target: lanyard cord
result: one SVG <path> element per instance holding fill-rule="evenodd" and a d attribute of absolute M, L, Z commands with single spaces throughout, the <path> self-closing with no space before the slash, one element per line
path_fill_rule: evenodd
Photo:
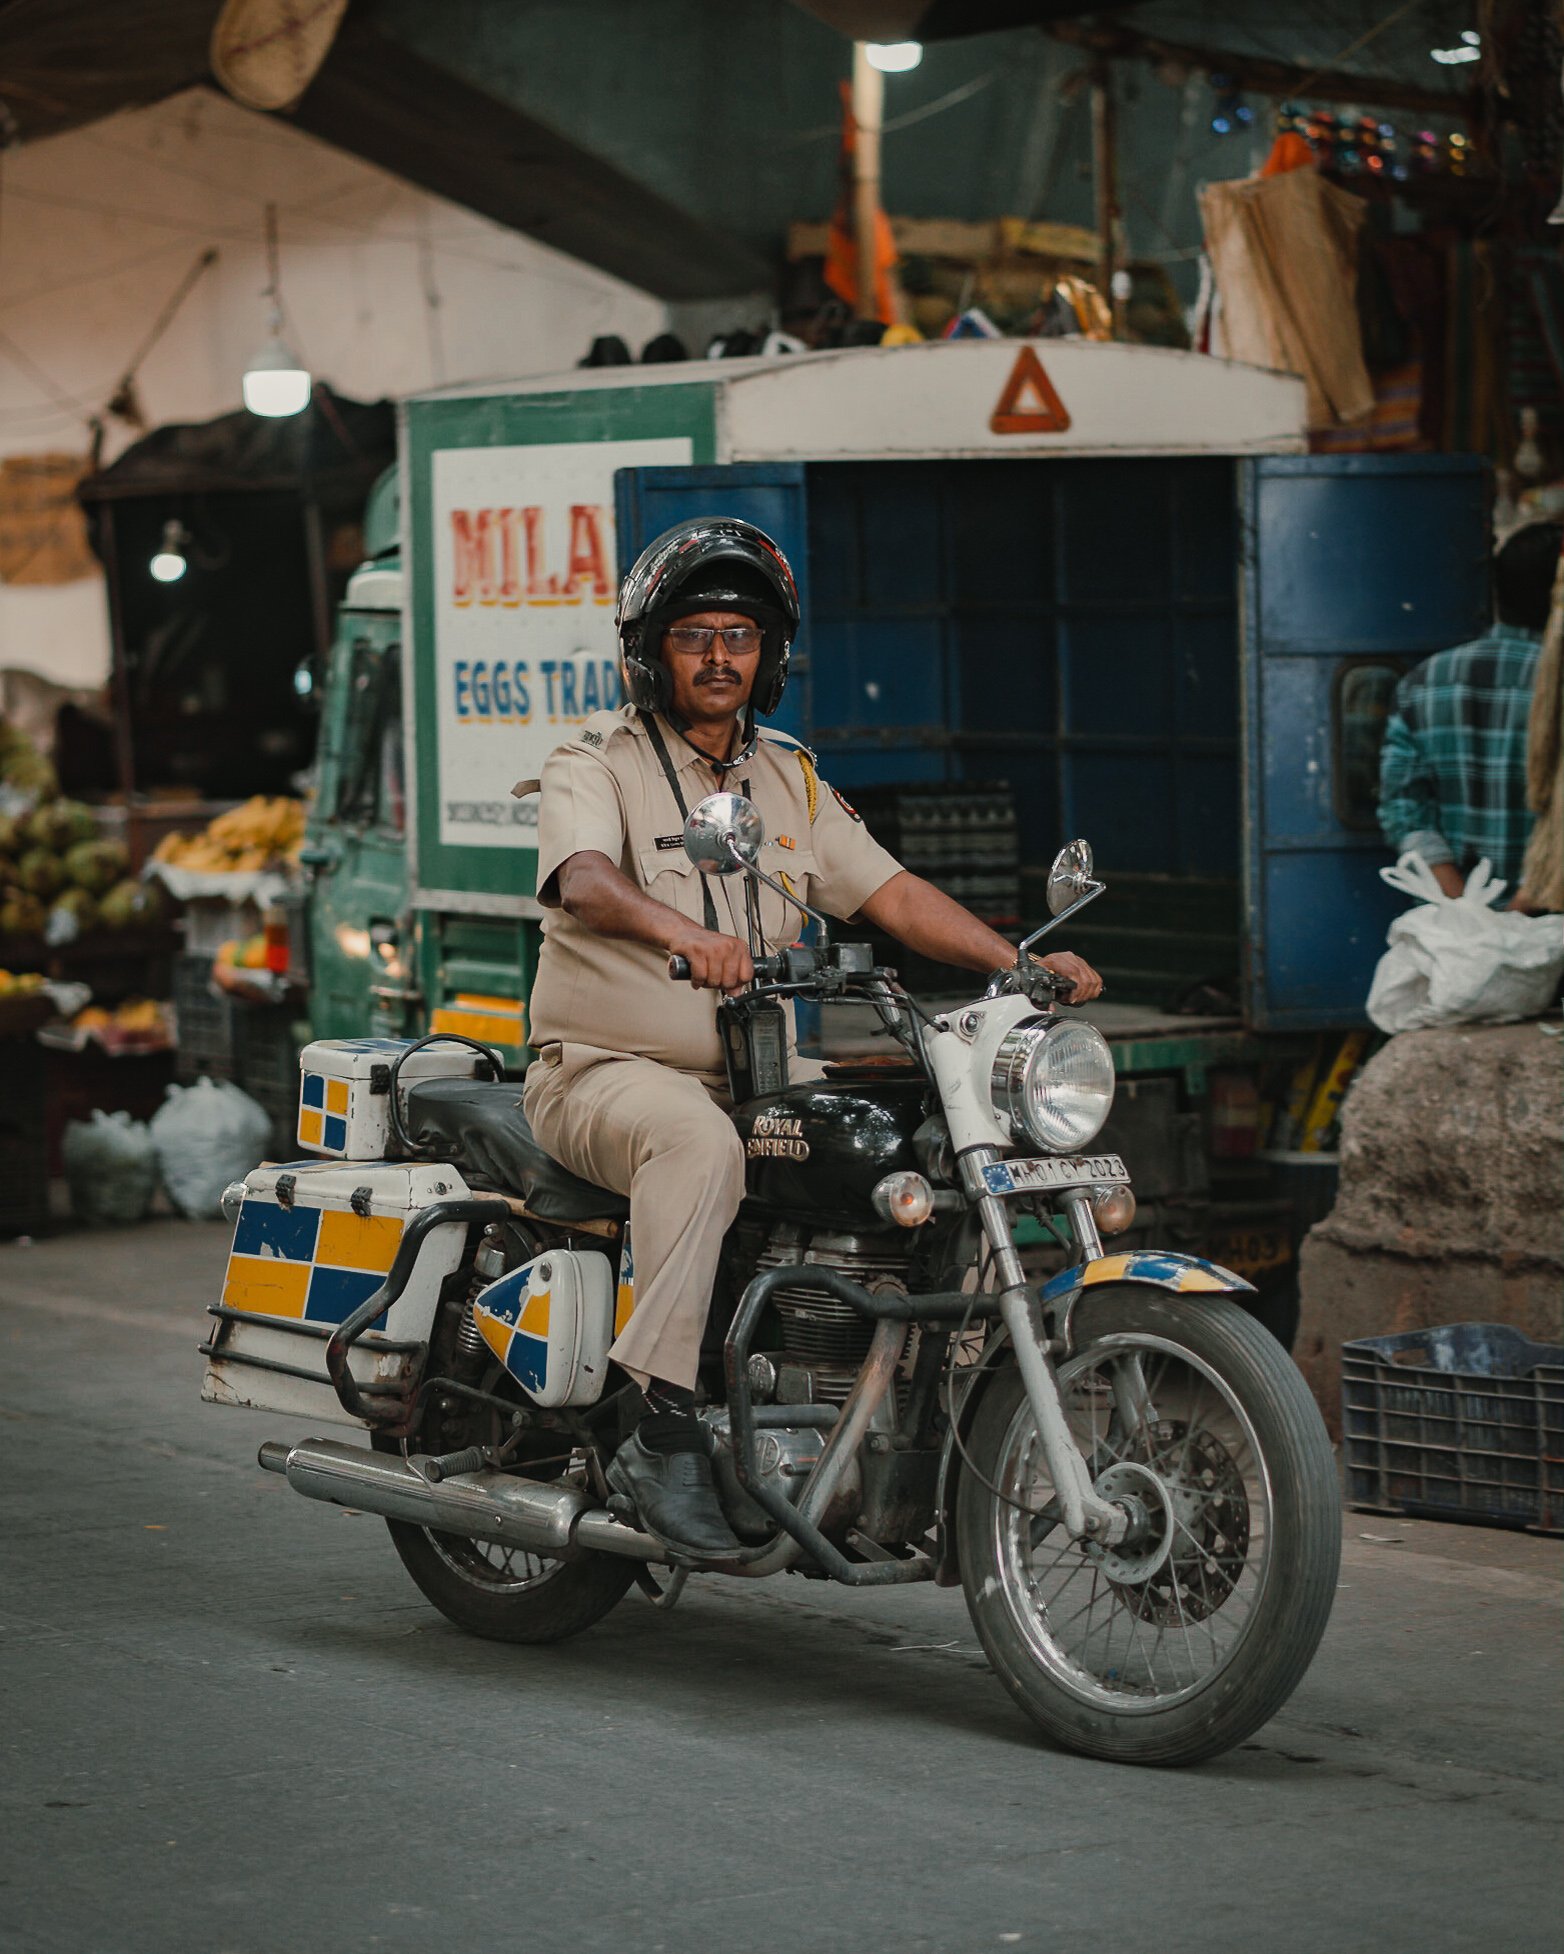
<path fill-rule="evenodd" d="M 687 821 L 689 810 L 663 737 L 654 717 L 649 713 L 643 713 L 642 717 L 654 751 L 661 765 L 677 807 L 682 823 Z M 708 876 L 700 874 L 704 927 L 717 934 L 720 928 L 718 915 Z M 749 796 L 750 784 L 747 779 L 740 787 L 745 797 Z"/>

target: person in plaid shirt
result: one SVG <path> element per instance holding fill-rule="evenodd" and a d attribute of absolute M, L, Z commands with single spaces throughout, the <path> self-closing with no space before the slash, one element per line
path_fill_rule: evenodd
<path fill-rule="evenodd" d="M 1398 856 L 1412 850 L 1424 857 L 1446 894 L 1460 895 L 1468 872 L 1482 857 L 1516 891 L 1533 818 L 1526 805 L 1526 753 L 1529 710 L 1564 532 L 1564 523 L 1534 523 L 1513 533 L 1494 560 L 1495 625 L 1485 636 L 1429 657 L 1399 682 L 1381 750 L 1378 818 L 1384 835 Z"/>

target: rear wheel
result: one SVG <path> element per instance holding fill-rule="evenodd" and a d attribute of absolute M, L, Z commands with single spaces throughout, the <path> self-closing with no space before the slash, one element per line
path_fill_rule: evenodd
<path fill-rule="evenodd" d="M 546 1643 L 565 1639 L 594 1625 L 618 1603 L 634 1580 L 635 1564 L 627 1559 L 593 1552 L 568 1560 L 388 1519 L 386 1523 L 401 1561 L 424 1596 L 452 1622 L 477 1636 L 514 1643 Z M 501 1414 L 474 1402 L 464 1402 L 420 1439 L 419 1452 L 450 1452 L 473 1445 L 499 1442 Z M 566 1462 L 560 1454 L 570 1443 L 557 1433 L 539 1432 L 513 1461 L 525 1473 L 530 1452 L 539 1479 L 557 1477 Z M 406 1442 L 375 1437 L 374 1448 L 408 1453 Z"/>
<path fill-rule="evenodd" d="M 467 1631 L 491 1639 L 516 1643 L 545 1643 L 563 1640 L 592 1626 L 617 1604 L 633 1580 L 634 1564 L 597 1553 L 569 1562 L 388 1520 L 387 1525 L 402 1562 L 425 1597 L 447 1618 Z"/>
<path fill-rule="evenodd" d="M 1028 1399 L 1013 1366 L 994 1378 L 976 1414 L 957 1499 L 957 1537 L 968 1608 L 986 1652 L 1009 1692 L 1053 1740 L 1087 1756 L 1149 1764 L 1186 1764 L 1210 1758 L 1241 1742 L 1280 1708 L 1303 1675 L 1324 1631 L 1334 1596 L 1340 1552 L 1339 1496 L 1330 1440 L 1299 1373 L 1271 1335 L 1223 1297 L 1187 1303 L 1129 1287 L 1088 1295 L 1075 1314 L 1078 1355 L 1059 1372 L 1065 1414 L 1100 1494 L 1131 1514 L 1131 1532 L 1111 1549 L 1074 1542 L 1066 1534 Z"/>

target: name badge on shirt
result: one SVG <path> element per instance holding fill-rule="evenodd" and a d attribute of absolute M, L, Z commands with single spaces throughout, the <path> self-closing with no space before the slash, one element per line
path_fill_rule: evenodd
<path fill-rule="evenodd" d="M 655 848 L 660 851 L 675 851 L 681 849 L 683 845 L 683 837 L 681 833 L 655 837 Z"/>

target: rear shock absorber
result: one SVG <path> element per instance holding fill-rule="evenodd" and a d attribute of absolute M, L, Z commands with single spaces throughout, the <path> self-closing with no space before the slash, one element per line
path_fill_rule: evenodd
<path fill-rule="evenodd" d="M 457 1338 L 458 1359 L 466 1363 L 475 1363 L 489 1354 L 474 1312 L 474 1303 L 479 1294 L 505 1272 L 506 1262 L 501 1227 L 495 1223 L 486 1227 L 474 1259 L 473 1272 Z"/>

